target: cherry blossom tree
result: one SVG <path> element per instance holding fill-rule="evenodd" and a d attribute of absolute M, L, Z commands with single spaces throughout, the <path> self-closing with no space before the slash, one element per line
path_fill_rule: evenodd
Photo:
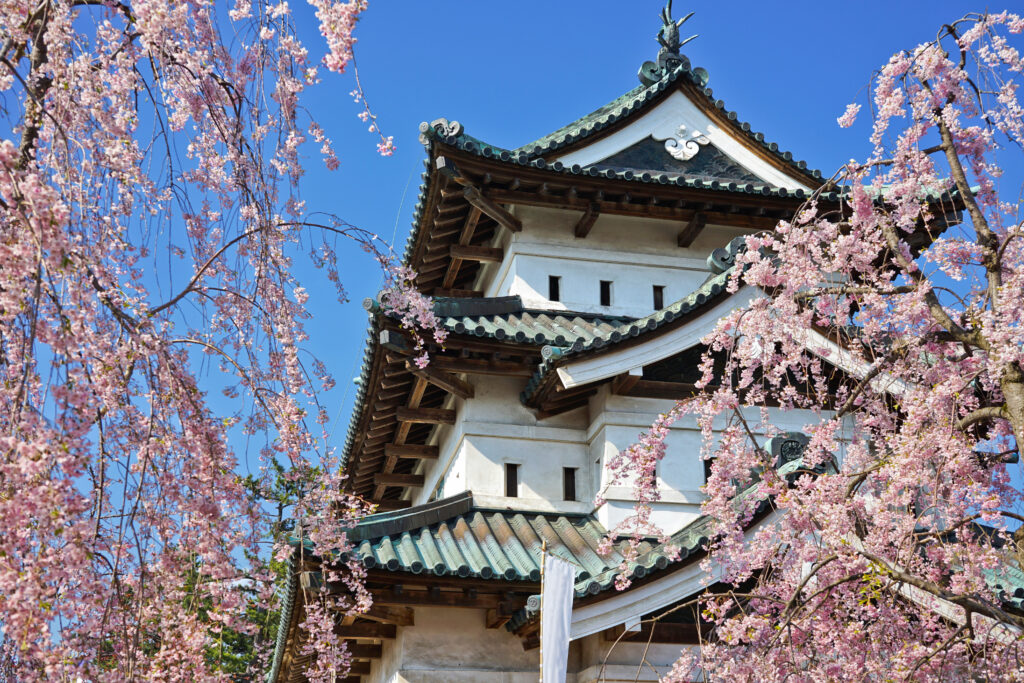
<path fill-rule="evenodd" d="M 324 448 L 327 414 L 317 397 L 334 383 L 323 364 L 301 355 L 307 294 L 293 274 L 293 260 L 307 257 L 342 289 L 336 265 L 338 240 L 349 237 L 391 269 L 391 253 L 375 236 L 334 218 L 311 221 L 297 192 L 305 147 L 314 146 L 329 169 L 338 164 L 331 142 L 299 102 L 327 71 L 341 73 L 352 61 L 353 29 L 366 0 L 309 0 L 328 50 L 321 63 L 300 42 L 289 3 L 258 0 L 6 0 L 0 3 L 0 86 L 5 124 L 0 141 L 0 669 L 12 681 L 227 680 L 222 653 L 226 634 L 251 636 L 255 628 L 246 610 L 269 608 L 273 592 L 266 512 L 249 492 L 270 489 L 275 471 L 304 495 L 294 509 L 298 530 L 324 556 L 337 556 L 348 547 L 344 531 L 363 511 L 363 503 L 340 494 L 343 477 L 334 454 Z M 342 605 L 313 601 L 305 617 L 317 663 L 314 681 L 344 673 L 347 657 L 331 630 L 333 609 L 360 610 L 369 603 L 358 574 L 340 567 L 355 595 Z M 392 274 L 391 306 L 414 321 L 429 318 L 429 306 L 409 288 L 407 274 Z M 234 433 L 265 442 L 247 485 L 230 442 Z M 373 120 L 382 155 L 394 149 Z"/>
<path fill-rule="evenodd" d="M 1022 576 L 1023 542 L 1018 457 L 1024 426 L 1024 233 L 1019 187 L 1000 187 L 1001 159 L 1022 154 L 1024 120 L 1018 92 L 1024 67 L 1019 47 L 1024 18 L 1003 14 L 972 14 L 942 27 L 934 41 L 894 55 L 873 79 L 871 157 L 849 163 L 794 216 L 771 233 L 748 238 L 730 287 L 753 286 L 765 294 L 747 308 L 724 318 L 707 340 L 702 393 L 671 410 L 621 458 L 620 471 L 637 477 L 645 502 L 657 498 L 651 472 L 663 453 L 667 426 L 685 416 L 695 417 L 705 436 L 705 457 L 714 457 L 704 509 L 718 524 L 705 565 L 717 583 L 685 605 L 704 625 L 705 643 L 684 655 L 666 680 L 1019 680 L 1024 669 L 1024 611 L 1010 599 Z M 810 440 L 795 467 L 781 468 L 766 446 L 775 409 L 802 409 L 816 416 L 804 429 Z M 861 107 L 852 104 L 838 123 L 851 126 Z M 838 191 L 839 205 L 824 196 Z"/>

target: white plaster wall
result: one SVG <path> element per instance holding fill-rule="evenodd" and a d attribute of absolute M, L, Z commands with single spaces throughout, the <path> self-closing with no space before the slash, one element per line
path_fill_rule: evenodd
<path fill-rule="evenodd" d="M 425 502 L 437 491 L 443 498 L 471 489 L 478 505 L 504 508 L 572 513 L 591 512 L 594 490 L 591 485 L 586 439 L 588 419 L 586 407 L 539 421 L 518 399 L 526 380 L 519 378 L 493 377 L 472 377 L 474 398 L 459 402 L 458 421 L 453 427 L 438 431 L 439 460 L 424 465 L 425 485 L 413 498 L 414 505 Z M 562 467 L 577 467 L 577 502 L 562 501 Z M 506 463 L 519 464 L 519 497 L 505 497 L 504 467 Z"/>
<path fill-rule="evenodd" d="M 656 416 L 671 409 L 674 401 L 630 397 L 614 395 L 605 387 L 589 403 L 593 418 L 588 429 L 589 456 L 594 486 L 603 491 L 608 503 L 596 512 L 599 520 L 607 529 L 619 524 L 633 512 L 632 478 L 611 486 L 609 472 L 606 465 L 617 453 L 635 443 L 642 432 L 648 429 Z M 667 533 L 675 532 L 700 515 L 700 505 L 704 497 L 700 489 L 704 482 L 704 466 L 701 454 L 705 444 L 694 417 L 686 416 L 672 425 L 666 444 L 666 453 L 658 468 L 658 483 L 662 501 L 652 506 L 652 521 Z M 806 426 L 819 420 L 809 411 L 785 411 L 771 407 L 767 413 L 771 423 L 778 431 L 803 431 Z M 744 409 L 744 416 L 756 434 L 764 434 L 759 408 Z"/>
<path fill-rule="evenodd" d="M 721 226 L 708 225 L 689 248 L 678 248 L 676 241 L 681 224 L 675 221 L 601 214 L 586 239 L 575 238 L 572 230 L 581 212 L 535 207 L 513 206 L 514 213 L 523 221 L 524 229 L 519 233 L 501 232 L 497 242 L 506 250 L 503 262 L 482 270 L 475 285 L 489 296 L 520 295 L 526 307 L 640 317 L 653 312 L 653 285 L 663 285 L 665 305 L 685 296 L 698 287 L 710 274 L 705 261 L 712 250 L 725 245 L 733 238 L 752 231 Z M 613 281 L 611 306 L 600 306 L 600 280 Z M 548 278 L 553 275 L 560 277 L 560 301 L 550 301 Z"/>
<path fill-rule="evenodd" d="M 536 683 L 539 666 L 539 650 L 524 651 L 521 639 L 502 628 L 487 630 L 483 611 L 475 609 L 416 607 L 414 626 L 402 628 L 393 648 L 396 654 L 391 666 L 375 666 L 368 683 L 475 683 L 479 681 L 493 681 L 503 683 Z M 574 643 L 570 645 L 568 671 L 575 672 L 580 668 L 580 646 Z M 567 681 L 575 683 L 576 677 L 571 674 Z"/>

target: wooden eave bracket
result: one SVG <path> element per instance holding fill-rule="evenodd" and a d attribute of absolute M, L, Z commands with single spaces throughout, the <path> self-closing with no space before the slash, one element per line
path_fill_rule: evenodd
<path fill-rule="evenodd" d="M 677 243 L 679 247 L 685 248 L 690 246 L 706 225 L 706 217 L 704 213 L 698 212 L 693 215 L 685 227 L 679 233 L 677 237 Z"/>
<path fill-rule="evenodd" d="M 439 156 L 435 161 L 435 166 L 439 172 L 463 187 L 463 194 L 466 201 L 499 224 L 513 232 L 519 232 L 523 229 L 521 221 L 505 209 L 487 197 L 467 178 L 462 174 L 453 161 L 443 156 Z"/>
<path fill-rule="evenodd" d="M 418 368 L 414 362 L 410 360 L 405 363 L 407 369 L 414 375 L 422 378 L 434 386 L 465 400 L 474 397 L 474 386 L 450 373 L 432 368 L 428 365 L 424 368 Z"/>
<path fill-rule="evenodd" d="M 577 238 L 586 238 L 600 214 L 599 204 L 596 202 L 591 202 L 574 227 L 574 236 Z"/>

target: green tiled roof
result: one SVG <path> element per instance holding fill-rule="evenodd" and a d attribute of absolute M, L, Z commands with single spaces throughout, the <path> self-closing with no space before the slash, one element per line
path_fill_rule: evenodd
<path fill-rule="evenodd" d="M 401 511 L 384 513 L 364 518 L 352 534 L 359 558 L 365 567 L 418 574 L 515 581 L 540 581 L 541 542 L 547 540 L 547 551 L 577 566 L 575 593 L 579 599 L 612 588 L 624 557 L 615 549 L 608 557 L 598 554 L 597 547 L 608 531 L 592 516 L 476 508 L 470 491 L 452 497 Z M 670 543 L 680 549 L 679 561 L 701 550 L 710 537 L 713 519 L 702 515 L 672 535 Z M 655 542 L 643 541 L 637 558 L 625 571 L 632 580 L 642 578 L 673 563 L 664 546 Z M 799 459 L 784 464 L 779 471 L 784 476 L 791 475 L 799 466 Z M 740 497 L 752 495 L 756 487 L 751 486 Z"/>
<path fill-rule="evenodd" d="M 515 153 L 524 153 L 532 157 L 544 155 L 570 145 L 604 129 L 619 120 L 646 108 L 647 104 L 656 99 L 658 94 L 668 89 L 677 82 L 690 81 L 701 95 L 713 106 L 718 109 L 747 136 L 783 161 L 791 165 L 800 173 L 821 179 L 820 171 L 808 169 L 805 161 L 794 161 L 792 153 L 781 150 L 777 144 L 767 141 L 763 133 L 753 131 L 749 123 L 740 121 L 737 112 L 727 109 L 723 100 L 714 98 L 712 89 L 704 85 L 705 81 L 696 69 L 691 69 L 688 58 L 682 57 L 682 63 L 651 86 L 641 85 L 585 116 L 537 140 L 517 149 Z"/>
<path fill-rule="evenodd" d="M 684 173 L 654 173 L 647 171 L 637 172 L 627 169 L 606 168 L 599 164 L 584 166 L 577 164 L 565 165 L 558 161 L 549 163 L 544 158 L 516 150 L 509 150 L 485 143 L 463 133 L 453 134 L 445 119 L 438 119 L 431 123 L 421 123 L 421 140 L 427 146 L 432 140 L 478 156 L 509 164 L 551 171 L 570 176 L 588 176 L 650 184 L 675 185 L 679 187 L 782 198 L 805 198 L 809 195 L 802 189 L 789 190 L 766 183 L 740 182 L 701 179 Z M 836 192 L 822 193 L 822 199 L 826 201 L 837 201 L 840 195 Z"/>
<path fill-rule="evenodd" d="M 433 309 L 443 327 L 449 332 L 523 344 L 568 346 L 588 343 L 610 333 L 634 318 L 587 313 L 524 308 L 520 296 L 488 298 L 434 298 Z M 380 310 L 377 300 L 366 299 L 363 306 L 375 312 Z"/>
<path fill-rule="evenodd" d="M 984 571 L 986 582 L 995 590 L 997 599 L 1002 602 L 1024 612 L 1024 572 L 1019 568 L 1007 563 L 995 569 Z"/>
<path fill-rule="evenodd" d="M 466 493 L 403 511 L 365 517 L 355 531 L 357 555 L 365 567 L 417 574 L 514 581 L 539 582 L 542 541 L 546 541 L 548 552 L 576 564 L 578 582 L 602 575 L 622 561 L 616 552 L 605 558 L 596 552 L 606 530 L 591 516 L 474 508 L 471 492 Z"/>

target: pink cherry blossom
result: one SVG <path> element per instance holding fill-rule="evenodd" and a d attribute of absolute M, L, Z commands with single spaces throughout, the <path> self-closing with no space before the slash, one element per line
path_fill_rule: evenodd
<path fill-rule="evenodd" d="M 917 680 L 1019 680 L 1024 618 L 1005 598 L 1024 557 L 1020 492 L 1005 461 L 1017 458 L 1024 422 L 1024 254 L 1018 193 L 999 196 L 1000 154 L 1020 154 L 1024 125 L 1018 94 L 1024 67 L 1019 45 L 1020 15 L 972 14 L 942 27 L 935 41 L 892 56 L 873 81 L 873 152 L 863 163 L 852 162 L 775 231 L 749 238 L 732 276 L 731 291 L 744 283 L 765 293 L 745 310 L 725 317 L 705 340 L 702 391 L 669 412 L 611 465 L 615 479 L 636 479 L 637 511 L 617 533 L 647 535 L 651 503 L 659 499 L 653 469 L 665 453 L 666 428 L 683 416 L 694 416 L 705 437 L 705 457 L 714 457 L 703 509 L 716 526 L 704 567 L 723 581 L 685 603 L 703 617 L 709 637 L 698 650 L 685 653 L 664 681 Z M 804 410 L 808 443 L 800 460 L 783 470 L 769 452 L 767 439 L 778 433 L 775 410 Z M 850 125 L 859 108 L 852 104 L 838 122 Z"/>

